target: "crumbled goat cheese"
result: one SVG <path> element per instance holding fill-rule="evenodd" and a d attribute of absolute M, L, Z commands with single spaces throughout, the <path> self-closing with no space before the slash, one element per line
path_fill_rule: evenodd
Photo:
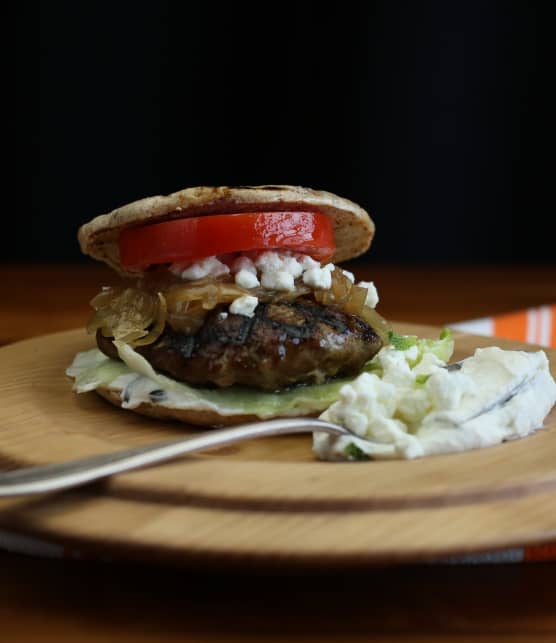
<path fill-rule="evenodd" d="M 299 261 L 297 257 L 290 254 L 282 253 L 274 251 L 267 251 L 260 254 L 255 261 L 256 267 L 263 272 L 275 271 L 280 270 L 289 272 L 296 278 L 300 276 L 304 268 L 303 263 Z"/>
<path fill-rule="evenodd" d="M 254 262 L 255 266 L 262 272 L 276 271 L 284 269 L 286 259 L 292 259 L 291 255 L 274 251 L 264 251 L 257 256 Z"/>
<path fill-rule="evenodd" d="M 259 280 L 256 274 L 245 268 L 243 268 L 236 273 L 234 278 L 237 285 L 244 288 L 248 289 L 258 287 L 260 284 Z"/>
<path fill-rule="evenodd" d="M 373 282 L 361 281 L 356 285 L 367 289 L 367 294 L 366 298 L 365 305 L 371 308 L 375 308 L 379 301 L 379 298 L 377 290 Z"/>
<path fill-rule="evenodd" d="M 234 260 L 231 267 L 233 273 L 237 273 L 243 270 L 247 271 L 255 275 L 257 274 L 257 269 L 253 261 L 249 257 L 241 255 Z"/>
<path fill-rule="evenodd" d="M 331 274 L 334 269 L 334 265 L 330 263 L 322 268 L 310 268 L 303 273 L 303 283 L 309 286 L 320 289 L 329 289 L 332 283 Z"/>
<path fill-rule="evenodd" d="M 243 295 L 243 296 L 236 298 L 230 305 L 229 309 L 230 313 L 234 314 L 243 315 L 249 317 L 254 317 L 254 311 L 258 304 L 258 298 L 250 295 Z"/>
<path fill-rule="evenodd" d="M 261 277 L 260 281 L 264 288 L 286 291 L 294 291 L 294 280 L 302 275 L 304 267 L 302 263 L 293 255 L 274 251 L 264 251 L 255 260 L 255 265 L 261 272 Z"/>
<path fill-rule="evenodd" d="M 270 290 L 287 291 L 292 291 L 295 289 L 294 278 L 292 274 L 284 270 L 278 270 L 274 272 L 263 272 L 261 276 L 261 285 L 265 288 Z"/>
<path fill-rule="evenodd" d="M 330 289 L 332 282 L 332 273 L 336 267 L 331 262 L 322 267 L 319 262 L 308 255 L 286 251 L 267 250 L 259 253 L 253 258 L 241 254 L 235 258 L 230 268 L 216 257 L 209 257 L 190 265 L 177 263 L 171 265 L 170 271 L 186 280 L 194 280 L 212 276 L 216 277 L 231 272 L 237 285 L 248 290 L 261 286 L 265 289 L 286 292 L 295 291 L 295 280 L 299 278 L 309 287 L 324 290 Z M 374 309 L 379 300 L 374 283 L 361 281 L 357 285 L 367 289 L 366 305 Z M 355 283 L 354 274 L 346 270 L 341 271 L 351 283 Z"/>
<path fill-rule="evenodd" d="M 303 255 L 301 259 L 300 260 L 304 271 L 309 269 L 312 268 L 320 268 L 320 263 L 308 255 Z"/>
<path fill-rule="evenodd" d="M 351 283 L 354 284 L 355 280 L 354 274 L 351 272 L 344 269 L 343 268 L 342 272 L 345 277 L 348 278 Z"/>
<path fill-rule="evenodd" d="M 184 268 L 184 264 L 175 263 L 170 266 L 170 271 L 185 280 L 195 280 L 204 278 L 208 276 L 216 277 L 230 272 L 228 266 L 220 261 L 216 257 L 212 256 L 204 259 L 198 262 L 191 264 Z"/>

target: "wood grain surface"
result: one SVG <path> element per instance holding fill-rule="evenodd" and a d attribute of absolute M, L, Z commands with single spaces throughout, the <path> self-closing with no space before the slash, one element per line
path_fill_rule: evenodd
<path fill-rule="evenodd" d="M 556 538 L 556 512 L 546 512 L 547 503 L 556 505 L 556 409 L 546 420 L 545 429 L 528 438 L 477 451 L 424 458 L 410 462 L 322 463 L 312 455 L 310 436 L 293 436 L 249 441 L 141 471 L 118 476 L 86 493 L 87 501 L 71 492 L 13 503 L 0 514 L 0 526 L 59 542 L 129 558 L 141 559 L 146 550 L 150 558 L 185 560 L 218 559 L 220 564 L 246 558 L 268 563 L 305 562 L 333 565 L 378 563 L 405 561 L 547 541 Z M 47 464 L 196 433 L 195 427 L 144 418 L 111 406 L 95 394 L 75 395 L 64 371 L 77 351 L 89 349 L 95 342 L 79 330 L 38 337 L 0 349 L 0 394 L 3 430 L 0 434 L 0 458 L 15 465 Z M 460 334 L 456 338 L 458 360 L 493 340 Z M 437 337 L 439 329 L 404 324 L 396 327 L 401 332 Z M 504 348 L 535 348 L 506 340 Z M 547 351 L 556 373 L 556 351 Z"/>
<path fill-rule="evenodd" d="M 159 565 L 165 561 L 147 557 L 144 563 L 122 563 L 75 560 L 48 560 L 0 552 L 4 582 L 0 584 L 0 619 L 6 640 L 77 641 L 287 641 L 296 640 L 327 642 L 379 640 L 423 642 L 434 641 L 549 641 L 556 637 L 556 590 L 553 582 L 556 564 L 549 562 L 506 565 L 417 565 L 359 569 L 357 564 L 335 569 L 315 564 L 306 568 L 285 566 L 263 567 L 257 559 L 239 556 L 237 569 L 220 569 L 217 557 L 211 566 L 193 556 L 188 566 Z M 412 267 L 378 266 L 356 264 L 358 278 L 375 280 L 382 296 L 381 311 L 390 318 L 436 325 L 554 302 L 556 298 L 556 266 Z M 0 284 L 0 344 L 84 325 L 89 313 L 87 303 L 101 283 L 109 283 L 109 272 L 97 266 L 5 266 Z M 523 495 L 516 501 L 507 498 L 448 507 L 419 507 L 399 529 L 414 529 L 424 511 L 450 511 L 444 532 L 467 520 L 462 511 L 477 504 L 484 509 L 484 520 L 498 536 L 506 525 L 521 520 L 524 535 L 529 522 L 544 513 L 548 522 L 556 507 L 551 491 Z M 82 531 L 98 528 L 86 518 L 87 507 L 99 501 L 98 490 L 89 495 L 67 494 L 67 506 L 61 493 L 56 499 L 56 512 L 36 498 L 31 513 L 42 521 L 57 521 L 66 511 L 83 517 Z M 103 499 L 116 504 L 112 520 L 119 521 L 126 491 L 103 487 Z M 146 543 L 159 527 L 147 508 L 148 528 L 140 536 Z M 277 520 L 275 526 L 284 539 L 292 522 Z M 489 520 L 489 507 L 509 504 L 508 508 Z M 253 451 L 244 462 L 255 462 L 259 456 Z M 207 454 L 206 460 L 222 458 L 224 454 Z M 244 540 L 254 525 L 247 522 Z M 349 539 L 350 534 L 340 530 L 337 536 Z M 530 442 L 543 438 L 541 434 L 521 442 Z M 543 496 L 548 502 L 531 507 Z M 131 487 L 137 481 L 121 479 Z M 293 464 L 306 464 L 301 456 Z M 181 529 L 191 529 L 188 520 Z M 229 524 L 224 515 L 222 529 Z"/>

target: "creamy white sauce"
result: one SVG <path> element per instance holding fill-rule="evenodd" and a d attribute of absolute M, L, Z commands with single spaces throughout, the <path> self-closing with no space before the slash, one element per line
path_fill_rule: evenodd
<path fill-rule="evenodd" d="M 541 427 L 556 400 L 556 384 L 550 373 L 545 352 L 505 351 L 495 347 L 478 349 L 473 356 L 463 361 L 459 370 L 446 370 L 444 362 L 431 353 L 425 353 L 416 366 L 412 366 L 416 359 L 416 346 L 404 352 L 387 346 L 375 359 L 381 373 L 364 373 L 340 390 L 339 399 L 319 417 L 345 426 L 357 436 L 337 438 L 320 433 L 314 435 L 314 451 L 321 459 L 352 459 L 354 453 L 367 455 L 373 459 L 394 458 L 409 459 L 429 455 L 461 451 L 489 446 L 528 435 Z"/>
<path fill-rule="evenodd" d="M 123 363 L 127 365 L 132 372 L 124 374 L 110 382 L 109 386 L 111 390 L 119 391 L 122 401 L 122 407 L 128 409 L 136 408 L 143 403 L 153 402 L 152 394 L 154 390 L 160 392 L 160 401 L 169 408 L 196 408 L 200 410 L 215 410 L 226 415 L 226 408 L 222 409 L 206 400 L 199 399 L 194 390 L 183 386 L 179 383 L 156 372 L 147 360 L 128 345 L 122 342 L 114 341 L 119 356 Z"/>

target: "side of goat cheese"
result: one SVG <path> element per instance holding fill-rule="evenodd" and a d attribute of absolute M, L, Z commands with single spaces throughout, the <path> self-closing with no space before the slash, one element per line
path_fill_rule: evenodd
<path fill-rule="evenodd" d="M 381 350 L 373 361 L 374 371 L 364 373 L 341 389 L 339 399 L 321 415 L 322 419 L 343 425 L 354 433 L 355 437 L 343 436 L 338 438 L 321 433 L 314 433 L 314 451 L 322 459 L 334 460 L 349 459 L 382 459 L 395 458 L 410 459 L 429 455 L 462 451 L 489 446 L 528 435 L 541 427 L 556 400 L 556 384 L 550 373 L 548 361 L 544 352 L 509 351 L 494 347 L 479 349 L 456 369 L 446 369 L 446 363 L 431 353 L 424 353 L 419 360 L 415 346 L 404 351 L 390 346 Z"/>

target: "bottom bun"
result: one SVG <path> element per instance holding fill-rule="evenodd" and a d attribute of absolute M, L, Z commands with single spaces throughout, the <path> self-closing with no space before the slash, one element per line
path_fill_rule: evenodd
<path fill-rule="evenodd" d="M 260 421 L 261 418 L 253 414 L 221 415 L 215 411 L 207 410 L 182 409 L 165 407 L 164 405 L 145 402 L 134 408 L 124 409 L 146 416 L 164 420 L 174 420 L 197 426 L 216 428 L 241 424 L 251 422 Z M 120 391 L 111 389 L 107 387 L 100 386 L 94 390 L 102 397 L 116 406 L 122 407 L 122 402 Z M 281 417 L 279 413 L 271 419 Z"/>

